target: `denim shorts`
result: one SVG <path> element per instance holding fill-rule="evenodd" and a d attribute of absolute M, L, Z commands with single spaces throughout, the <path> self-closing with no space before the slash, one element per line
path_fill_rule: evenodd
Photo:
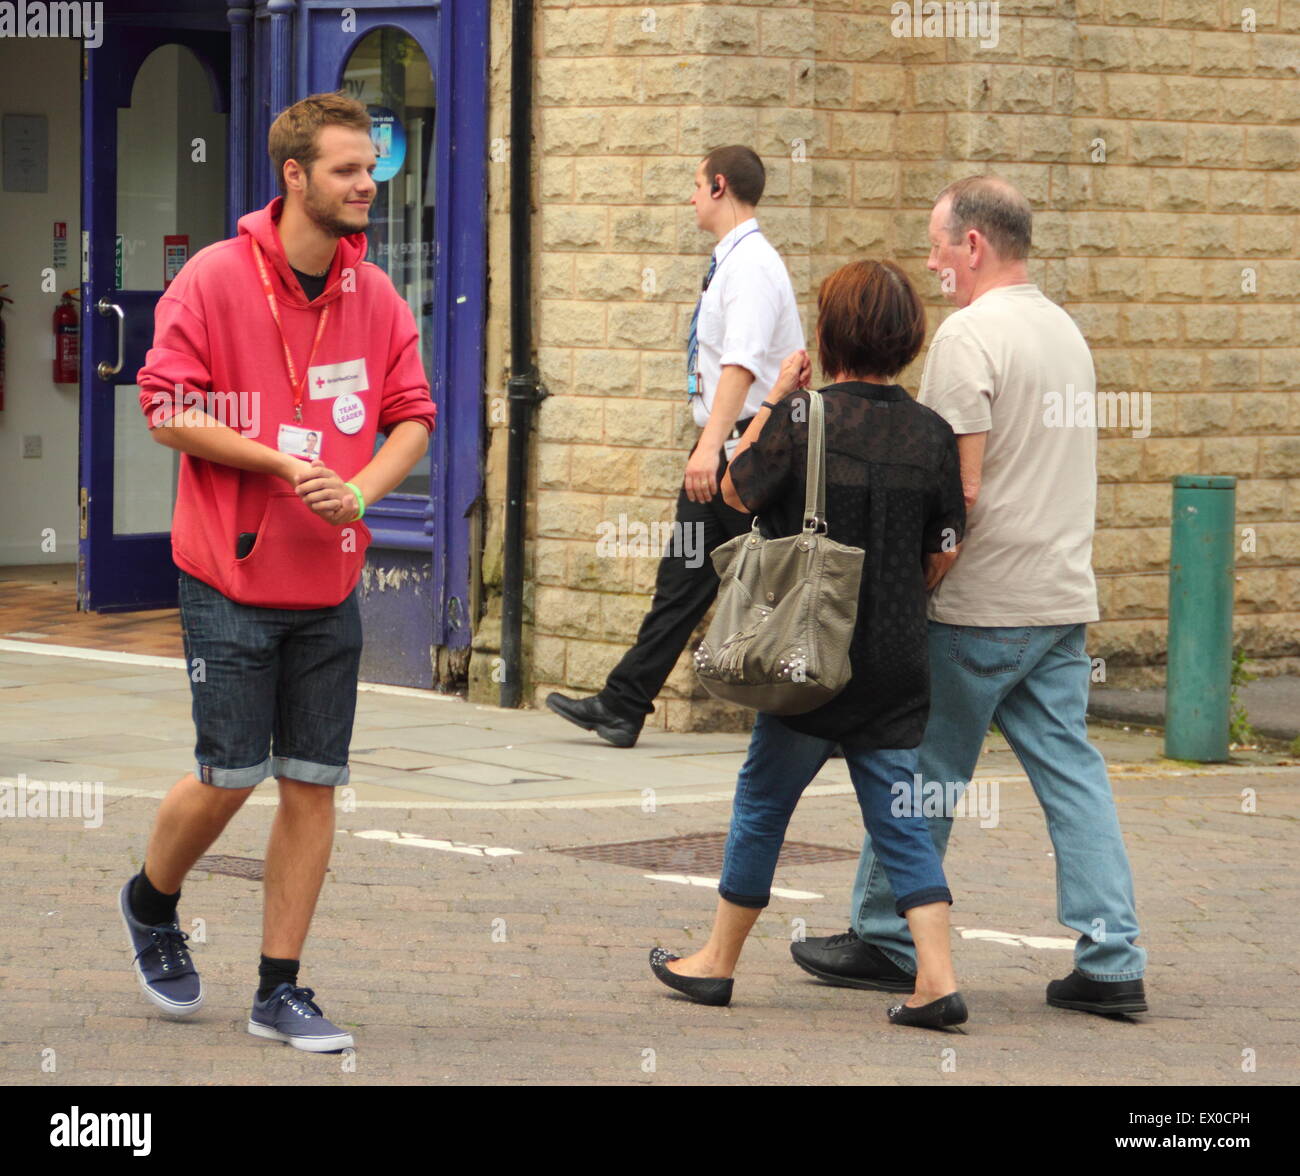
<path fill-rule="evenodd" d="M 243 606 L 194 576 L 181 572 L 179 586 L 181 623 L 196 733 L 196 776 L 206 784 L 233 789 L 252 788 L 270 775 L 328 786 L 340 786 L 349 782 L 348 755 L 354 716 L 363 635 L 356 589 L 338 606 L 301 610 Z"/>

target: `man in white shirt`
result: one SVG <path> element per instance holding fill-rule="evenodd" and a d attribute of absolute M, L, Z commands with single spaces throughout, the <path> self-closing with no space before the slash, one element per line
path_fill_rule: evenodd
<path fill-rule="evenodd" d="M 945 296 L 960 308 L 940 325 L 929 348 L 918 399 L 945 417 L 957 435 L 968 521 L 964 541 L 930 575 L 931 712 L 919 753 L 922 788 L 945 798 L 968 785 L 991 721 L 1004 734 L 1026 772 L 1045 813 L 1055 851 L 1059 919 L 1078 933 L 1073 974 L 1048 985 L 1048 1004 L 1107 1016 L 1145 1011 L 1145 950 L 1135 944 L 1138 933 L 1132 878 L 1104 760 L 1087 739 L 1086 712 L 1091 664 L 1085 652 L 1086 624 L 1099 618 L 1091 558 L 1096 496 L 1095 374 L 1088 346 L 1072 319 L 1028 280 L 1032 212 L 1021 192 L 995 176 L 980 176 L 957 182 L 941 193 L 931 215 L 929 268 L 940 275 Z M 833 984 L 890 991 L 911 991 L 916 952 L 867 838 L 853 894 L 853 926 L 848 933 L 791 946 L 800 967 Z M 941 854 L 951 831 L 952 811 L 945 806 L 930 826 Z M 1066 401 L 1080 408 L 1063 427 L 1059 406 Z"/>
<path fill-rule="evenodd" d="M 715 599 L 719 581 L 708 556 L 718 545 L 750 529 L 751 517 L 726 506 L 719 489 L 729 455 L 770 391 L 785 358 L 805 345 L 792 284 L 782 259 L 761 232 L 755 214 L 766 180 L 761 159 L 748 147 L 732 146 L 713 150 L 698 166 L 692 198 L 698 227 L 717 239 L 688 334 L 684 386 L 700 435 L 687 462 L 677 505 L 675 535 L 660 563 L 653 600 L 633 646 L 610 674 L 602 692 L 588 699 L 572 699 L 558 693 L 549 694 L 546 705 L 562 717 L 620 747 L 634 746 L 647 714 L 695 628 Z"/>

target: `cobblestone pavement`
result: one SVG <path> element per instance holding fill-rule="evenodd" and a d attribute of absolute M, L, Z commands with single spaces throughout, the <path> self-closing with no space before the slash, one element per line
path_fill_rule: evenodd
<path fill-rule="evenodd" d="M 103 811 L 93 818 L 0 818 L 7 915 L 0 927 L 0 1082 L 9 1085 L 153 1084 L 636 1083 L 1292 1085 L 1300 1081 L 1294 833 L 1300 809 L 1300 767 L 1264 757 L 1213 770 L 1159 761 L 1156 741 L 1137 732 L 1097 732 L 1110 762 L 1137 883 L 1151 1013 L 1126 1022 L 1047 1008 L 1043 987 L 1070 970 L 1069 932 L 1055 921 L 1052 849 L 1030 788 L 994 742 L 980 771 L 1000 803 L 996 825 L 959 817 L 949 858 L 957 968 L 973 1016 L 964 1034 L 897 1029 L 884 1020 L 889 995 L 820 986 L 789 961 L 791 936 L 843 931 L 854 861 L 781 866 L 775 885 L 801 897 L 776 897 L 745 948 L 730 1009 L 697 1007 L 657 984 L 645 963 L 651 945 L 690 950 L 706 935 L 716 897 L 710 883 L 564 855 L 556 849 L 724 831 L 743 736 L 655 735 L 630 752 L 606 748 L 550 716 L 378 693 L 363 696 L 352 795 L 341 799 L 335 852 L 305 956 L 302 980 L 358 1041 L 354 1054 L 310 1055 L 250 1037 L 244 1029 L 255 980 L 261 909 L 260 883 L 196 870 L 181 899 L 182 926 L 205 937 L 196 954 L 209 993 L 204 1011 L 190 1023 L 157 1017 L 138 990 L 114 904 L 120 884 L 137 867 L 159 794 L 186 768 L 189 702 L 174 670 L 0 651 L 0 779 L 104 781 Z M 861 822 L 839 765 L 821 777 L 794 815 L 790 839 L 856 851 Z M 245 806 L 212 852 L 260 859 L 273 811 L 274 784 L 266 783 Z"/>

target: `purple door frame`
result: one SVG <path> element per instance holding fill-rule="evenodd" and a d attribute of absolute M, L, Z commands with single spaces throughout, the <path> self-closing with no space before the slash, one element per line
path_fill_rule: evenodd
<path fill-rule="evenodd" d="M 431 643 L 461 650 L 470 644 L 471 518 L 483 486 L 483 392 L 486 302 L 486 169 L 488 6 L 480 0 L 388 0 L 384 2 L 317 0 L 119 0 L 108 8 L 104 45 L 88 52 L 83 97 L 83 229 L 90 234 L 89 275 L 82 288 L 83 355 L 80 479 L 83 504 L 78 580 L 81 607 L 108 611 L 174 605 L 176 577 L 167 533 L 117 537 L 112 534 L 112 385 L 95 375 L 96 360 L 116 357 L 116 318 L 99 314 L 95 304 L 113 289 L 116 186 L 116 109 L 129 101 L 135 71 L 154 48 L 173 41 L 191 47 L 208 70 L 216 107 L 230 113 L 227 222 L 231 233 L 238 216 L 269 201 L 276 188 L 264 147 L 269 120 L 282 106 L 316 89 L 336 88 L 352 48 L 365 34 L 381 26 L 401 28 L 422 45 L 437 81 L 434 368 L 429 374 L 439 419 L 430 448 L 430 496 L 394 496 L 368 511 L 377 550 L 394 549 L 412 557 L 427 552 L 432 565 L 431 602 L 422 602 Z M 132 383 L 152 338 L 155 290 L 113 299 L 126 313 L 125 349 L 115 383 Z M 339 14 L 349 7 L 356 25 L 345 29 Z"/>
<path fill-rule="evenodd" d="M 439 419 L 430 443 L 430 496 L 394 495 L 367 511 L 375 552 L 388 548 L 408 553 L 428 552 L 432 558 L 431 603 L 421 593 L 410 604 L 424 612 L 432 645 L 467 648 L 472 638 L 470 609 L 471 517 L 483 485 L 484 408 L 482 400 L 486 309 L 486 155 L 488 5 L 470 0 L 444 0 L 443 4 L 397 0 L 375 3 L 338 3 L 333 0 L 304 0 L 297 13 L 294 99 L 315 92 L 338 89 L 351 52 L 366 35 L 384 26 L 406 32 L 422 47 L 435 77 L 436 108 L 434 142 L 436 186 L 434 224 L 433 370 L 428 373 Z M 264 154 L 253 175 L 266 178 L 254 188 L 269 201 L 275 184 Z M 354 20 L 345 27 L 338 14 L 345 8 L 354 9 Z"/>

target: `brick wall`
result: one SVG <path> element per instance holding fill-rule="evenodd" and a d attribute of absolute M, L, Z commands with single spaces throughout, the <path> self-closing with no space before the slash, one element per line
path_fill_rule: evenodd
<path fill-rule="evenodd" d="M 559 687 L 592 692 L 630 642 L 648 603 L 656 561 L 596 555 L 601 522 L 670 520 L 684 459 L 695 434 L 682 391 L 683 343 L 712 240 L 697 231 L 687 200 L 694 166 L 711 145 L 750 142 L 770 167 L 760 221 L 789 264 L 809 332 L 816 283 L 853 256 L 891 256 L 906 268 L 929 304 L 931 333 L 948 311 L 925 267 L 927 219 L 934 195 L 953 178 L 995 170 L 1022 188 L 1036 210 L 1031 276 L 1073 315 L 1093 348 L 1100 391 L 1150 399 L 1150 436 L 1117 427 L 1101 430 L 1096 565 L 1104 614 L 1092 640 L 1114 683 L 1159 678 L 1164 657 L 1170 474 L 1235 474 L 1239 476 L 1237 638 L 1263 671 L 1300 667 L 1300 235 L 1300 1 L 1255 4 L 1256 32 L 1226 24 L 1242 6 L 1192 0 L 1088 0 L 1000 4 L 997 45 L 981 46 L 975 38 L 894 36 L 887 2 L 573 4 L 542 1 L 539 12 L 535 157 L 536 324 L 539 361 L 548 390 L 533 451 L 529 559 L 530 698 Z M 505 165 L 492 169 L 492 296 L 488 372 L 504 387 L 506 326 Z M 687 730 L 734 722 L 734 712 L 702 699 L 683 657 L 652 721 Z M 494 420 L 487 489 L 492 518 L 483 563 L 489 598 L 499 573 L 505 427 Z M 495 0 L 493 135 L 504 135 L 508 113 L 508 11 Z M 497 642 L 492 603 L 475 640 L 474 693 L 493 699 L 486 672 Z M 924 355 L 899 380 L 915 391 Z"/>

